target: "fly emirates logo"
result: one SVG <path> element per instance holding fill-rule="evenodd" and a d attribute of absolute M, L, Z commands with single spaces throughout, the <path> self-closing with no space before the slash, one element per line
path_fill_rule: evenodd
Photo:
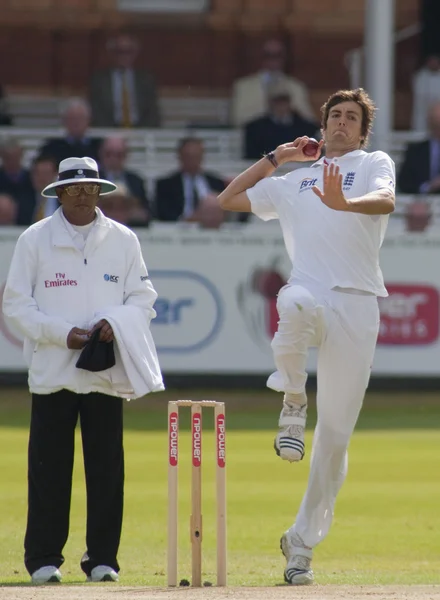
<path fill-rule="evenodd" d="M 48 288 L 66 286 L 77 286 L 77 280 L 72 280 L 66 277 L 65 273 L 56 273 L 55 276 L 55 280 L 45 280 L 45 287 Z"/>

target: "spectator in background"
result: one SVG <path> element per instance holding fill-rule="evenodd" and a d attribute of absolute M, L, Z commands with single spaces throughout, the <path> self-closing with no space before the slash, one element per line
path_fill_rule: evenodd
<path fill-rule="evenodd" d="M 90 82 L 89 96 L 92 109 L 92 125 L 98 127 L 159 127 L 160 123 L 157 93 L 155 81 L 151 74 L 142 70 L 135 69 L 134 63 L 139 53 L 139 43 L 131 34 L 121 33 L 109 41 L 107 46 L 112 62 L 112 67 L 95 73 Z"/>
<path fill-rule="evenodd" d="M 0 191 L 12 195 L 15 200 L 19 194 L 24 188 L 30 187 L 30 179 L 28 170 L 23 165 L 23 149 L 19 141 L 13 138 L 7 138 L 2 141 L 0 147 L 0 156 L 2 163 L 0 170 Z"/>
<path fill-rule="evenodd" d="M 280 145 L 292 141 L 301 136 L 319 137 L 319 127 L 317 123 L 305 119 L 295 110 L 288 87 L 284 82 L 278 82 L 268 88 L 268 95 L 269 109 L 267 114 L 246 124 L 245 129 L 245 148 L 244 159 L 258 159 Z"/>
<path fill-rule="evenodd" d="M 33 194 L 33 190 L 29 172 L 23 165 L 23 149 L 18 140 L 11 138 L 3 140 L 0 149 L 0 156 L 2 161 L 2 165 L 0 169 L 0 192 L 11 196 L 17 205 L 17 225 L 29 225 L 31 222 L 33 206 L 30 199 Z"/>
<path fill-rule="evenodd" d="M 260 71 L 254 74 L 236 80 L 233 86 L 231 104 L 231 120 L 233 126 L 239 127 L 252 120 L 264 115 L 268 109 L 268 101 L 267 94 L 269 86 L 282 81 L 288 88 L 296 111 L 305 119 L 314 120 L 315 116 L 308 96 L 308 92 L 304 84 L 298 80 L 285 74 L 284 70 L 286 57 L 285 48 L 279 40 L 271 39 L 264 44 L 262 51 L 262 62 Z"/>
<path fill-rule="evenodd" d="M 124 138 L 117 136 L 113 136 L 104 139 L 99 153 L 100 161 L 100 172 L 104 178 L 118 185 L 122 185 L 127 187 L 131 196 L 136 198 L 144 209 L 150 213 L 149 203 L 145 189 L 145 185 L 143 179 L 135 173 L 126 169 L 126 163 L 128 152 L 127 144 Z"/>
<path fill-rule="evenodd" d="M 12 226 L 17 224 L 17 217 L 18 205 L 10 195 L 4 193 L 0 193 L 0 226 Z"/>
<path fill-rule="evenodd" d="M 6 96 L 4 92 L 3 86 L 0 85 L 0 126 L 9 126 L 13 124 L 12 119 L 10 115 Z"/>
<path fill-rule="evenodd" d="M 421 27 L 419 44 L 422 56 L 425 57 L 434 54 L 440 55 L 440 38 L 439 34 L 440 12 L 440 3 L 436 0 L 419 0 L 419 18 L 418 20 Z"/>
<path fill-rule="evenodd" d="M 201 140 L 192 137 L 188 137 L 181 140 L 178 145 L 178 157 L 180 165 L 179 170 L 165 178 L 159 179 L 156 184 L 155 215 L 159 221 L 176 221 L 199 222 L 202 217 L 206 217 L 210 209 L 214 210 L 214 205 L 207 200 L 213 194 L 217 195 L 227 187 L 224 181 L 215 175 L 203 170 L 204 147 Z"/>
<path fill-rule="evenodd" d="M 104 196 L 100 196 L 98 207 L 101 209 L 105 216 L 123 225 L 130 227 L 146 227 L 149 223 L 149 215 L 144 207 L 140 204 L 139 199 L 132 195 L 128 187 L 123 184 L 118 184 L 116 191 Z"/>
<path fill-rule="evenodd" d="M 87 102 L 80 98 L 74 98 L 69 100 L 62 114 L 62 123 L 65 129 L 65 136 L 47 140 L 39 151 L 39 155 L 52 157 L 57 161 L 57 166 L 63 160 L 67 158 L 76 157 L 80 158 L 86 156 L 98 161 L 98 157 L 101 140 L 97 138 L 93 138 L 88 135 L 88 131 L 90 124 L 90 108 Z"/>
<path fill-rule="evenodd" d="M 440 101 L 431 107 L 428 117 L 429 130 L 430 134 L 428 139 L 424 141 L 409 144 L 405 152 L 404 158 L 399 171 L 397 181 L 398 190 L 402 193 L 407 194 L 440 194 Z"/>
<path fill-rule="evenodd" d="M 412 124 L 412 129 L 416 131 L 426 132 L 428 127 L 428 115 L 431 106 L 440 101 L 440 54 L 427 56 L 424 65 L 415 75 L 413 79 L 413 101 Z"/>
<path fill-rule="evenodd" d="M 416 198 L 413 202 L 409 203 L 404 214 L 406 230 L 408 232 L 423 232 L 427 230 L 431 223 L 433 217 L 431 205 L 422 199 Z"/>
<path fill-rule="evenodd" d="M 33 161 L 30 173 L 34 193 L 33 196 L 33 204 L 32 223 L 52 215 L 60 205 L 58 199 L 49 197 L 42 196 L 43 189 L 57 180 L 58 168 L 55 160 L 52 157 L 38 156 Z"/>
<path fill-rule="evenodd" d="M 426 232 L 435 229 L 439 230 L 436 222 L 435 224 L 434 211 L 434 207 L 427 196 L 420 196 L 401 196 L 396 210 L 389 220 L 386 236 L 391 237 L 416 232 Z"/>

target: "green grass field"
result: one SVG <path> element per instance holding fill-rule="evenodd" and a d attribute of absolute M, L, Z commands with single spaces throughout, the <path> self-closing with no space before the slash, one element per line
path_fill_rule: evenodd
<path fill-rule="evenodd" d="M 167 467 L 166 401 L 180 397 L 222 399 L 227 403 L 228 553 L 228 576 L 230 586 L 274 586 L 281 583 L 284 563 L 278 547 L 280 534 L 292 523 L 306 485 L 309 453 L 301 464 L 291 465 L 277 458 L 272 448 L 281 397 L 269 392 L 192 392 L 180 393 L 169 391 L 144 400 L 127 403 L 125 415 L 126 484 L 124 527 L 120 551 L 121 581 L 124 585 L 165 586 L 166 545 Z M 440 583 L 440 434 L 440 401 L 437 395 L 369 394 L 350 448 L 349 474 L 338 500 L 334 525 L 328 538 L 316 549 L 314 567 L 317 584 L 419 584 Z M 0 393 L 0 584 L 27 582 L 28 576 L 23 565 L 23 538 L 26 514 L 26 459 L 29 413 L 29 400 L 25 390 L 1 388 Z M 71 534 L 65 549 L 64 581 L 74 583 L 85 580 L 78 564 L 84 549 L 85 523 L 85 495 L 80 442 L 78 437 L 71 519 Z M 204 479 L 203 502 L 204 530 L 204 580 L 215 582 L 215 500 L 213 452 L 214 437 L 209 431 L 204 438 Z M 180 561 L 179 578 L 190 578 L 189 525 L 190 476 L 189 457 L 189 432 L 185 431 L 180 448 Z M 309 449 L 316 415 L 311 410 L 307 443 Z M 213 421 L 206 416 L 205 432 Z M 190 419 L 185 418 L 182 426 L 185 430 Z"/>

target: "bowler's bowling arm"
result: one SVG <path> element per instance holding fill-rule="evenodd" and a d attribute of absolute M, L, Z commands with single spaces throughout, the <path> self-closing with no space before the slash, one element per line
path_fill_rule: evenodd
<path fill-rule="evenodd" d="M 392 213 L 395 208 L 395 195 L 393 190 L 384 188 L 370 192 L 362 196 L 348 200 L 348 211 L 368 215 L 384 215 Z"/>
<path fill-rule="evenodd" d="M 235 178 L 218 197 L 219 204 L 222 209 L 230 211 L 245 212 L 252 212 L 251 208 L 251 204 L 246 192 L 247 189 L 251 188 L 263 179 L 272 175 L 276 169 L 267 158 L 262 158 Z"/>

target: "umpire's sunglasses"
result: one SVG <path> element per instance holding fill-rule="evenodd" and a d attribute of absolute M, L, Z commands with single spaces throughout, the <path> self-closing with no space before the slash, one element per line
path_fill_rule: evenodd
<path fill-rule="evenodd" d="M 69 196 L 78 196 L 83 189 L 87 195 L 92 195 L 97 194 L 100 188 L 99 184 L 89 183 L 87 184 L 77 184 L 69 185 L 64 188 L 66 192 Z"/>

